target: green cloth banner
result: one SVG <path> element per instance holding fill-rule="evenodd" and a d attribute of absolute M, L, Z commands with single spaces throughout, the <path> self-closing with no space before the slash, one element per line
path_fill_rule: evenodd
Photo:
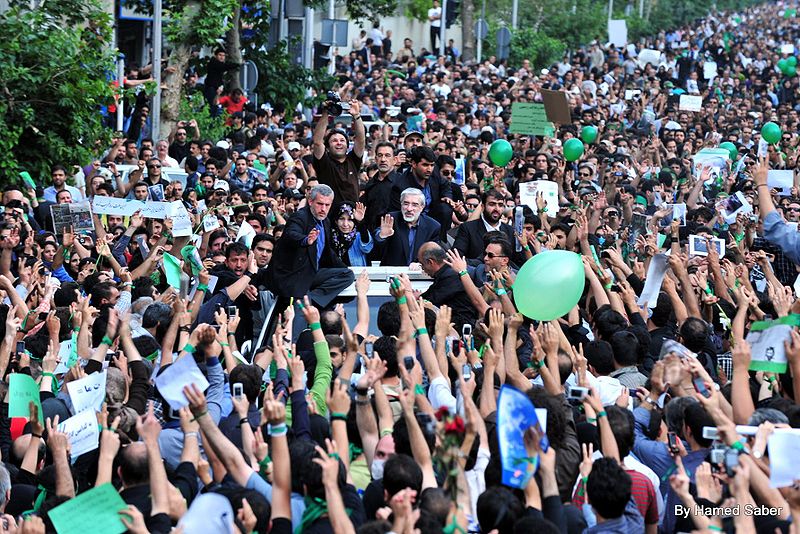
<path fill-rule="evenodd" d="M 168 253 L 164 253 L 163 258 L 163 268 L 167 279 L 167 283 L 174 288 L 179 289 L 182 269 L 180 260 Z"/>
<path fill-rule="evenodd" d="M 512 105 L 511 122 L 509 130 L 510 133 L 530 135 L 538 135 L 552 137 L 555 133 L 555 129 L 553 123 L 548 121 L 544 104 L 542 103 L 529 103 L 517 102 Z"/>

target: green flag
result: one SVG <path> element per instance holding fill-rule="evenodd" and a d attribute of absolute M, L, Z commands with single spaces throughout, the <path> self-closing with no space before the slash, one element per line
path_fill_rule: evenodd
<path fill-rule="evenodd" d="M 163 258 L 163 268 L 169 285 L 177 289 L 180 289 L 181 267 L 181 262 L 175 257 L 168 253 L 164 253 Z"/>
<path fill-rule="evenodd" d="M 43 422 L 43 414 L 41 406 L 39 391 L 39 387 L 30 375 L 17 373 L 12 373 L 9 378 L 9 417 L 22 417 L 26 419 L 30 417 L 29 403 L 34 402 L 38 409 L 38 417 L 40 422 Z"/>

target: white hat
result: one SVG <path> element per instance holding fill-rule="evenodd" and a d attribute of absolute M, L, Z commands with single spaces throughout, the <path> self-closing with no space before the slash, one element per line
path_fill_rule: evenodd
<path fill-rule="evenodd" d="M 287 143 L 287 150 L 291 152 L 291 151 L 296 150 L 301 150 L 302 148 L 301 144 L 298 142 L 294 141 Z"/>
<path fill-rule="evenodd" d="M 230 148 L 230 144 L 226 141 L 225 140 L 221 140 L 216 143 L 216 146 L 225 150 L 227 150 Z"/>
<path fill-rule="evenodd" d="M 183 534 L 200 534 L 211 532 L 222 534 L 234 534 L 234 513 L 229 500 L 220 494 L 212 493 L 205 493 L 196 497 L 188 510 L 179 521 L 179 525 L 183 530 Z"/>
<path fill-rule="evenodd" d="M 227 192 L 230 192 L 230 185 L 226 181 L 221 179 L 217 179 L 214 183 L 213 189 L 215 190 L 219 190 L 219 189 L 223 190 Z"/>

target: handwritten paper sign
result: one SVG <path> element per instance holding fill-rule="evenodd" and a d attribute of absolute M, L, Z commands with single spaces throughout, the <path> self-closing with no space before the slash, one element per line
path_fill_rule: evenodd
<path fill-rule="evenodd" d="M 164 202 L 148 201 L 143 201 L 132 199 L 124 199 L 115 197 L 101 196 L 95 196 L 92 203 L 92 210 L 98 214 L 106 214 L 128 216 L 139 210 L 144 218 L 164 219 L 166 214 L 166 207 L 168 203 Z"/>
<path fill-rule="evenodd" d="M 184 237 L 192 235 L 192 220 L 185 206 L 181 200 L 179 200 L 168 203 L 165 211 L 165 215 L 171 218 L 173 222 L 172 234 L 177 237 Z"/>
<path fill-rule="evenodd" d="M 127 531 L 119 516 L 119 511 L 125 509 L 127 505 L 110 482 L 84 492 L 47 512 L 58 534 L 85 534 L 89 532 L 101 532 L 105 534 L 120 534 Z"/>
<path fill-rule="evenodd" d="M 778 321 L 758 321 L 753 323 L 746 339 L 751 346 L 751 357 L 750 370 L 778 373 L 786 373 L 788 364 L 784 342 L 791 342 L 792 325 L 782 324 Z"/>
<path fill-rule="evenodd" d="M 32 400 L 38 409 L 38 417 L 40 422 L 44 421 L 39 392 L 39 387 L 30 375 L 14 373 L 9 376 L 9 417 L 22 417 L 29 420 L 30 414 L 29 404 Z"/>
<path fill-rule="evenodd" d="M 702 96 L 696 95 L 681 94 L 679 102 L 679 110 L 684 111 L 688 111 L 697 112 L 701 111 L 702 107 Z"/>
<path fill-rule="evenodd" d="M 541 193 L 546 204 L 547 212 L 550 216 L 555 217 L 558 212 L 558 183 L 546 180 L 538 180 L 536 181 L 519 183 L 520 199 L 521 203 L 528 206 L 536 213 L 538 209 L 536 202 L 537 195 Z"/>
<path fill-rule="evenodd" d="M 94 410 L 85 410 L 73 416 L 58 425 L 59 431 L 65 433 L 71 445 L 70 449 L 72 459 L 76 458 L 85 453 L 94 450 L 99 447 L 99 442 L 100 432 L 98 426 L 96 415 Z"/>
<path fill-rule="evenodd" d="M 183 392 L 183 387 L 194 383 L 202 391 L 208 387 L 209 383 L 198 367 L 191 355 L 180 358 L 155 379 L 155 384 L 162 396 L 175 411 L 189 404 Z"/>
<path fill-rule="evenodd" d="M 100 411 L 105 398 L 106 388 L 107 373 L 105 370 L 99 373 L 93 373 L 79 380 L 68 382 L 67 387 L 75 412 L 79 413 L 85 410 Z"/>
<path fill-rule="evenodd" d="M 547 115 L 544 103 L 532 103 L 514 102 L 512 106 L 511 124 L 509 130 L 510 133 L 529 135 L 553 136 L 555 132 L 554 125 L 547 119 Z"/>

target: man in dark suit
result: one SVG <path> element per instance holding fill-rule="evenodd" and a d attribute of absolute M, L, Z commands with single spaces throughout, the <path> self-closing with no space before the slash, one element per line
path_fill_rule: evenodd
<path fill-rule="evenodd" d="M 408 266 L 416 259 L 420 247 L 427 242 L 435 241 L 439 238 L 440 226 L 438 222 L 423 214 L 425 203 L 425 196 L 421 190 L 413 188 L 409 188 L 401 193 L 401 210 L 390 213 L 381 218 L 381 225 L 375 232 L 375 238 L 383 266 Z"/>
<path fill-rule="evenodd" d="M 419 189 L 424 194 L 426 205 L 423 213 L 439 222 L 440 226 L 444 229 L 450 227 L 453 208 L 443 199 L 447 198 L 452 200 L 453 196 L 451 183 L 441 177 L 438 173 L 434 173 L 436 157 L 432 149 L 426 146 L 416 146 L 409 155 L 411 167 L 398 176 L 394 181 L 391 193 L 391 210 L 400 210 L 400 196 L 403 191 L 410 188 Z M 444 234 L 439 238 L 444 239 Z"/>
<path fill-rule="evenodd" d="M 268 268 L 268 281 L 271 292 L 287 301 L 289 297 L 299 298 L 307 294 L 317 307 L 324 308 L 354 281 L 354 274 L 338 259 L 330 245 L 332 240 L 330 224 L 327 217 L 334 199 L 334 191 L 328 186 L 320 183 L 311 189 L 308 206 L 299 210 L 287 220 L 282 236 L 276 243 L 273 256 Z M 280 306 L 275 309 L 281 310 Z"/>
<path fill-rule="evenodd" d="M 444 262 L 447 257 L 446 252 L 438 243 L 426 243 L 419 250 L 418 258 L 424 272 L 433 278 L 433 283 L 421 296 L 438 307 L 446 303 L 452 310 L 452 319 L 459 332 L 464 323 L 473 324 L 477 317 L 477 312 L 465 290 L 459 274 L 451 267 Z"/>
<path fill-rule="evenodd" d="M 483 212 L 480 218 L 465 223 L 459 226 L 452 248 L 457 249 L 462 256 L 468 260 L 482 260 L 485 251 L 484 236 L 489 231 L 499 231 L 506 235 L 510 243 L 515 243 L 514 231 L 511 226 L 500 221 L 505 207 L 504 195 L 495 189 L 491 189 L 483 194 Z"/>

